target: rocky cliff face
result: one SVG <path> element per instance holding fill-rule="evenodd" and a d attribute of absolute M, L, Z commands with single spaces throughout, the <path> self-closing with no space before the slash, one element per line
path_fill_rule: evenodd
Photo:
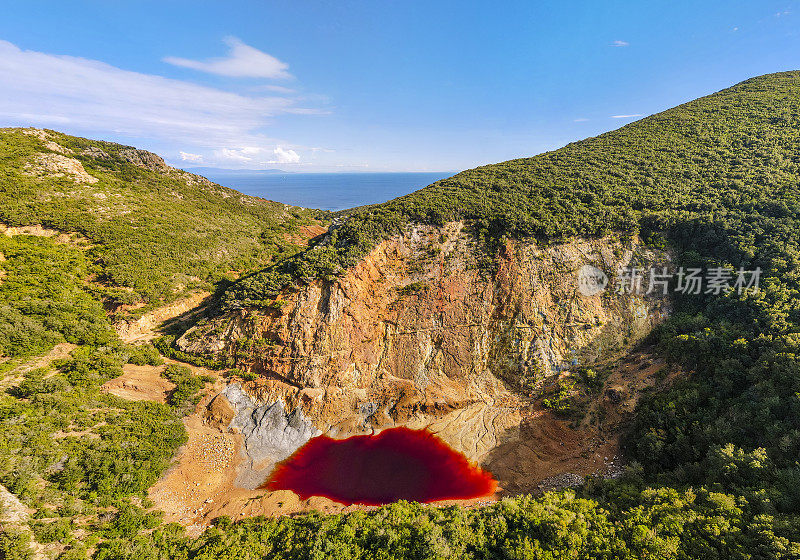
<path fill-rule="evenodd" d="M 669 311 L 668 301 L 663 297 L 617 292 L 613 282 L 600 294 L 584 296 L 578 288 L 578 270 L 590 264 L 613 278 L 621 268 L 634 265 L 646 269 L 668 265 L 668 255 L 647 249 L 638 239 L 577 240 L 566 244 L 546 246 L 520 242 L 507 244 L 496 270 L 486 273 L 481 267 L 481 254 L 461 223 L 451 223 L 442 228 L 418 226 L 376 247 L 364 260 L 334 282 L 317 281 L 296 292 L 283 294 L 281 307 L 270 311 L 242 310 L 190 329 L 178 342 L 188 352 L 225 352 L 235 356 L 239 366 L 262 376 L 246 388 L 253 399 L 267 404 L 281 401 L 288 411 L 299 409 L 318 431 L 340 437 L 400 425 L 430 428 L 475 461 L 485 461 L 498 446 L 520 436 L 520 425 L 530 416 L 532 399 L 545 384 L 571 369 L 619 354 L 652 329 Z"/>

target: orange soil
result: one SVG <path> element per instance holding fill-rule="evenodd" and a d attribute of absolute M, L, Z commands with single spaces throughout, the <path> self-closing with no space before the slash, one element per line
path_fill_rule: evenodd
<path fill-rule="evenodd" d="M 183 420 L 189 434 L 189 441 L 178 453 L 173 467 L 148 492 L 157 509 L 165 512 L 165 522 L 178 522 L 187 527 L 189 534 L 198 534 L 216 517 L 225 515 L 235 519 L 256 516 L 274 516 L 319 511 L 327 513 L 346 512 L 373 507 L 356 505 L 345 506 L 326 498 L 318 497 L 302 500 L 293 492 L 285 490 L 275 491 L 251 490 L 235 487 L 236 469 L 242 460 L 243 437 L 220 426 L 206 411 L 212 396 L 208 395 L 199 403 L 195 412 Z M 473 500 L 450 500 L 437 503 L 441 505 L 457 504 L 466 506 L 495 501 L 493 497 Z"/>
<path fill-rule="evenodd" d="M 582 423 L 577 427 L 539 407 L 529 410 L 520 428 L 519 438 L 498 447 L 489 454 L 484 463 L 504 486 L 493 497 L 470 500 L 449 500 L 434 504 L 472 507 L 494 502 L 502 496 L 556 488 L 564 485 L 546 479 L 567 473 L 608 475 L 619 471 L 622 465 L 619 441 L 622 426 L 632 411 L 641 389 L 658 383 L 656 373 L 664 366 L 662 361 L 651 360 L 647 354 L 640 354 L 621 364 L 609 378 L 605 387 L 614 387 L 619 398 L 610 399 L 607 394 L 595 399 Z M 150 489 L 149 495 L 159 509 L 166 513 L 165 520 L 188 526 L 190 534 L 197 534 L 215 518 L 223 514 L 237 520 L 244 517 L 296 514 L 315 510 L 327 513 L 345 512 L 373 508 L 359 505 L 345 506 L 320 496 L 301 501 L 292 491 L 248 490 L 234 486 L 238 466 L 242 460 L 243 437 L 226 429 L 233 412 L 220 411 L 218 406 L 208 407 L 211 397 L 225 386 L 221 379 L 214 390 L 201 401 L 194 413 L 184 419 L 190 440 L 178 453 L 173 466 L 161 480 Z M 591 419 L 602 408 L 606 419 L 597 423 Z"/>
<path fill-rule="evenodd" d="M 164 403 L 169 392 L 176 386 L 160 375 L 164 367 L 142 366 L 127 364 L 123 366 L 123 375 L 108 381 L 102 386 L 101 390 L 125 399 L 135 401 L 146 400 Z"/>

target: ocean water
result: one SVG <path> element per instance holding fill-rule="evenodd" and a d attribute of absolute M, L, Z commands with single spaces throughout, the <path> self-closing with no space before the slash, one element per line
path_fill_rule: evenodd
<path fill-rule="evenodd" d="M 328 210 L 341 210 L 369 204 L 381 203 L 412 192 L 428 185 L 440 179 L 452 176 L 454 172 L 429 173 L 425 172 L 403 173 L 306 173 L 274 174 L 237 172 L 233 173 L 222 171 L 218 173 L 206 169 L 201 173 L 211 180 L 225 186 L 253 196 L 304 207 Z"/>

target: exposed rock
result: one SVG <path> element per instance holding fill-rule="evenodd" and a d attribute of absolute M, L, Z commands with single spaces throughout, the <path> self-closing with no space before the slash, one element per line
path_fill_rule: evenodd
<path fill-rule="evenodd" d="M 574 488 L 582 485 L 585 480 L 583 476 L 573 473 L 565 473 L 549 477 L 541 481 L 538 486 L 538 489 L 543 492 L 554 490 L 559 490 L 567 488 Z"/>
<path fill-rule="evenodd" d="M 82 151 L 81 154 L 82 155 L 90 157 L 101 160 L 107 160 L 111 159 L 109 154 L 103 150 L 99 148 L 94 146 L 90 146 Z"/>
<path fill-rule="evenodd" d="M 221 393 L 237 413 L 229 426 L 243 435 L 245 459 L 236 482 L 239 487 L 253 489 L 262 483 L 275 463 L 288 457 L 311 438 L 320 433 L 299 408 L 287 413 L 283 403 L 280 399 L 272 403 L 258 405 L 238 384 L 231 384 Z"/>
<path fill-rule="evenodd" d="M 145 150 L 131 148 L 119 150 L 119 156 L 124 160 L 132 164 L 149 170 L 165 172 L 170 170 L 170 168 L 159 155 Z"/>
<path fill-rule="evenodd" d="M 335 281 L 315 281 L 300 290 L 280 295 L 285 304 L 273 310 L 238 310 L 187 331 L 177 342 L 183 351 L 235 355 L 238 367 L 262 375 L 245 396 L 237 385 L 239 404 L 226 395 L 238 412 L 232 426 L 242 422 L 240 408 L 255 408 L 255 402 L 270 403 L 259 417 L 247 416 L 251 434 L 263 422 L 281 444 L 276 447 L 272 434 L 264 440 L 264 454 L 249 455 L 254 459 L 288 456 L 313 432 L 338 437 L 367 433 L 399 425 L 430 429 L 455 449 L 494 472 L 508 491 L 534 491 L 539 481 L 579 464 L 585 474 L 604 468 L 602 460 L 587 452 L 598 447 L 594 426 L 574 434 L 568 423 L 534 407 L 532 396 L 547 382 L 575 367 L 620 355 L 667 316 L 671 306 L 664 296 L 618 293 L 614 284 L 600 294 L 585 296 L 578 288 L 578 271 L 588 264 L 613 278 L 623 266 L 658 267 L 668 265 L 669 255 L 649 249 L 637 239 L 604 238 L 546 246 L 520 242 L 507 244 L 496 270 L 489 274 L 480 268 L 482 255 L 460 222 L 441 227 L 415 226 L 376 247 L 368 256 Z M 302 419 L 304 435 L 281 439 L 290 414 Z M 603 448 L 616 453 L 616 442 L 606 441 Z"/>
<path fill-rule="evenodd" d="M 201 353 L 233 352 L 239 339 L 262 340 L 265 344 L 252 346 L 248 353 L 237 352 L 242 366 L 263 375 L 295 384 L 300 388 L 325 388 L 325 401 L 336 404 L 335 413 L 362 416 L 359 409 L 364 403 L 375 403 L 395 420 L 405 420 L 420 412 L 442 414 L 463 406 L 502 397 L 510 389 L 524 392 L 557 372 L 613 354 L 644 335 L 670 311 L 665 298 L 608 291 L 588 298 L 577 291 L 577 271 L 588 262 L 612 275 L 633 260 L 640 266 L 663 264 L 669 257 L 650 251 L 639 242 L 606 239 L 540 247 L 532 243 L 511 246 L 493 277 L 480 272 L 470 237 L 461 232 L 460 224 L 449 224 L 442 232 L 434 228 L 417 227 L 403 236 L 380 244 L 360 263 L 335 282 L 316 281 L 301 291 L 280 296 L 286 303 L 277 311 L 237 311 L 210 324 L 191 329 L 177 342 L 183 351 Z"/>
<path fill-rule="evenodd" d="M 34 510 L 29 509 L 13 494 L 7 490 L 4 486 L 0 485 L 0 528 L 14 529 L 29 535 L 31 539 L 31 543 L 29 546 L 32 560 L 43 560 L 49 557 L 44 553 L 42 545 L 38 544 L 28 522 Z"/>
<path fill-rule="evenodd" d="M 35 155 L 31 161 L 25 164 L 23 169 L 26 174 L 37 177 L 68 177 L 79 183 L 93 184 L 98 182 L 97 178 L 87 173 L 81 162 L 76 159 L 67 157 L 63 155 L 51 153 L 41 153 Z"/>
<path fill-rule="evenodd" d="M 65 155 L 73 154 L 74 152 L 70 149 L 60 145 L 52 141 L 46 141 L 44 144 L 45 148 L 59 153 Z"/>
<path fill-rule="evenodd" d="M 222 430 L 229 427 L 235 416 L 236 412 L 227 399 L 224 394 L 217 394 L 209 403 L 206 408 L 203 419 L 204 423 L 211 427 L 215 427 Z"/>
<path fill-rule="evenodd" d="M 23 524 L 27 522 L 30 517 L 30 511 L 16 496 L 7 490 L 4 486 L 0 485 L 0 519 L 8 523 Z"/>
<path fill-rule="evenodd" d="M 35 137 L 42 141 L 46 149 L 57 152 L 64 155 L 68 155 L 74 152 L 70 149 L 65 147 L 53 141 L 54 135 L 47 131 L 42 129 L 31 128 L 21 129 L 21 133 Z"/>
<path fill-rule="evenodd" d="M 180 170 L 174 170 L 183 180 L 188 186 L 194 186 L 211 187 L 215 185 L 212 181 L 202 176 Z M 229 196 L 227 192 L 221 191 L 215 194 L 221 194 L 222 196 L 227 198 Z"/>

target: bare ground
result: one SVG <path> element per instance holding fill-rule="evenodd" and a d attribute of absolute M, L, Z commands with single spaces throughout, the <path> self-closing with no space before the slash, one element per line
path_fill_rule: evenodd
<path fill-rule="evenodd" d="M 249 490 L 235 486 L 237 468 L 242 461 L 242 436 L 218 424 L 206 412 L 209 399 L 208 395 L 199 405 L 196 412 L 183 420 L 189 434 L 189 441 L 179 452 L 172 468 L 149 490 L 149 496 L 156 508 L 165 512 L 165 522 L 178 522 L 186 527 L 190 535 L 197 535 L 217 517 L 225 515 L 235 520 L 246 517 L 287 515 L 317 511 L 335 513 L 375 508 L 358 505 L 346 506 L 322 497 L 313 497 L 307 500 L 301 500 L 292 491 L 279 491 Z M 492 497 L 479 500 L 452 500 L 439 503 L 443 505 L 457 504 L 468 506 L 496 500 Z"/>

